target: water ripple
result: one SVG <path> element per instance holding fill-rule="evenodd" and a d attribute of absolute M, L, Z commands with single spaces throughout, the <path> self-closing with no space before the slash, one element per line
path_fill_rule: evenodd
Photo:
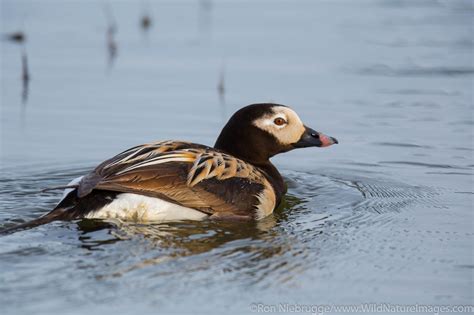
<path fill-rule="evenodd" d="M 444 164 L 437 164 L 420 162 L 406 161 L 381 161 L 378 163 L 383 164 L 403 165 L 416 166 L 420 166 L 430 168 L 434 168 L 453 169 L 467 169 L 467 168 L 459 166 Z"/>
<path fill-rule="evenodd" d="M 433 147 L 424 145 L 420 145 L 407 143 L 386 142 L 375 142 L 374 144 L 382 146 L 388 146 L 401 147 L 420 148 L 428 149 Z"/>
<path fill-rule="evenodd" d="M 441 207 L 437 199 L 440 193 L 432 189 L 384 180 L 364 177 L 346 170 L 326 173 L 313 173 L 294 171 L 283 171 L 289 187 L 289 193 L 274 214 L 258 222 L 244 224 L 232 222 L 180 222 L 161 224 L 141 224 L 116 221 L 85 220 L 53 223 L 30 230 L 18 232 L 1 238 L 0 243 L 8 242 L 9 246 L 1 246 L 0 256 L 4 264 L 9 264 L 9 271 L 5 276 L 14 284 L 16 278 L 13 263 L 23 255 L 35 258 L 28 263 L 32 264 L 52 255 L 61 260 L 74 259 L 73 267 L 63 271 L 68 277 L 84 285 L 92 279 L 101 283 L 112 283 L 122 278 L 121 285 L 139 285 L 144 290 L 162 290 L 160 283 L 172 283 L 173 287 L 166 290 L 183 290 L 182 283 L 175 278 L 185 279 L 194 286 L 217 285 L 215 281 L 230 282 L 243 287 L 252 286 L 262 290 L 279 285 L 289 286 L 296 285 L 300 276 L 308 270 L 324 270 L 339 255 L 347 250 L 347 238 L 366 238 L 366 227 L 390 228 L 398 219 L 398 214 L 414 204 L 430 207 Z M 82 173 L 87 168 L 79 168 L 71 172 L 59 169 L 52 171 L 31 173 L 27 175 L 11 175 L 9 179 L 0 181 L 1 206 L 7 205 L 1 220 L 5 224 L 12 221 L 8 214 L 24 220 L 47 211 L 59 197 L 60 193 L 29 195 L 22 198 L 10 197 L 8 192 L 19 188 L 33 192 L 44 185 L 42 179 L 48 180 L 48 185 L 59 185 Z M 26 241 L 37 245 L 29 247 L 22 246 Z M 360 242 L 360 255 L 366 250 Z M 92 293 L 82 297 L 93 299 Z M 61 255 L 66 250 L 70 255 Z M 57 265 L 45 264 L 51 268 Z M 9 289 L 15 291 L 15 284 Z"/>
<path fill-rule="evenodd" d="M 355 72 L 362 75 L 389 76 L 393 76 L 397 77 L 410 76 L 436 77 L 438 76 L 447 77 L 466 76 L 470 76 L 474 74 L 474 68 L 465 66 L 460 67 L 452 66 L 451 67 L 445 66 L 433 66 L 429 67 L 425 66 L 424 67 L 420 66 L 400 67 L 396 68 L 383 64 L 377 64 L 361 68 Z"/>

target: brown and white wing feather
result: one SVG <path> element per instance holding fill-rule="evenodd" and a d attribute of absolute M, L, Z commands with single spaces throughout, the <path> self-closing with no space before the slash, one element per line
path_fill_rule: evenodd
<path fill-rule="evenodd" d="M 162 141 L 142 145 L 131 148 L 98 165 L 92 172 L 83 177 L 78 188 L 78 196 L 83 197 L 90 193 L 100 181 L 121 171 L 128 167 L 145 162 L 164 153 L 183 148 L 188 148 L 192 147 L 197 148 L 205 148 L 205 146 L 186 142 L 172 141 Z"/>
<path fill-rule="evenodd" d="M 266 203 L 264 212 L 272 211 L 275 205 L 272 188 L 262 172 L 250 164 L 226 154 L 205 146 L 183 142 L 168 141 L 142 145 L 123 152 L 100 165 L 80 182 L 77 195 L 84 196 L 96 189 L 135 193 L 163 199 L 188 207 L 200 210 L 209 214 L 220 213 L 248 216 L 254 216 L 257 209 L 257 217 L 262 216 L 262 193 L 271 201 Z"/>

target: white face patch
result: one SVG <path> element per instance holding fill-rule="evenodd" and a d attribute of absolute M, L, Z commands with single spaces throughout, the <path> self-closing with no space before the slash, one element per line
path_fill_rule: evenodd
<path fill-rule="evenodd" d="M 297 114 L 291 109 L 287 107 L 279 106 L 273 106 L 272 109 L 273 113 L 270 113 L 253 121 L 253 125 L 271 134 L 282 144 L 287 145 L 295 143 L 300 139 L 305 130 L 304 125 Z M 286 123 L 281 125 L 277 125 L 274 121 L 278 118 L 284 119 Z"/>

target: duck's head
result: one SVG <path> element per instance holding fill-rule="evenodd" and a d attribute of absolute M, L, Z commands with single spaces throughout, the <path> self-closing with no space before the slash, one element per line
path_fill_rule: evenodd
<path fill-rule="evenodd" d="M 249 105 L 239 110 L 232 116 L 224 127 L 215 144 L 215 148 L 225 151 L 235 156 L 248 161 L 257 163 L 261 163 L 267 161 L 271 157 L 279 153 L 286 152 L 297 148 L 312 147 L 326 147 L 339 142 L 336 139 L 325 135 L 310 128 L 305 126 L 295 111 L 285 105 L 267 103 Z"/>

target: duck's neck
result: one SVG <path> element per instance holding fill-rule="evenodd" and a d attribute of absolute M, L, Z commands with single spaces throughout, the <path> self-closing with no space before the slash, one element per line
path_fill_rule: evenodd
<path fill-rule="evenodd" d="M 286 193 L 287 189 L 286 185 L 283 179 L 283 178 L 275 166 L 268 160 L 264 163 L 251 163 L 255 166 L 259 168 L 264 171 L 265 174 L 270 183 L 273 187 L 275 191 L 277 199 L 277 205 L 280 203 L 282 196 Z"/>

